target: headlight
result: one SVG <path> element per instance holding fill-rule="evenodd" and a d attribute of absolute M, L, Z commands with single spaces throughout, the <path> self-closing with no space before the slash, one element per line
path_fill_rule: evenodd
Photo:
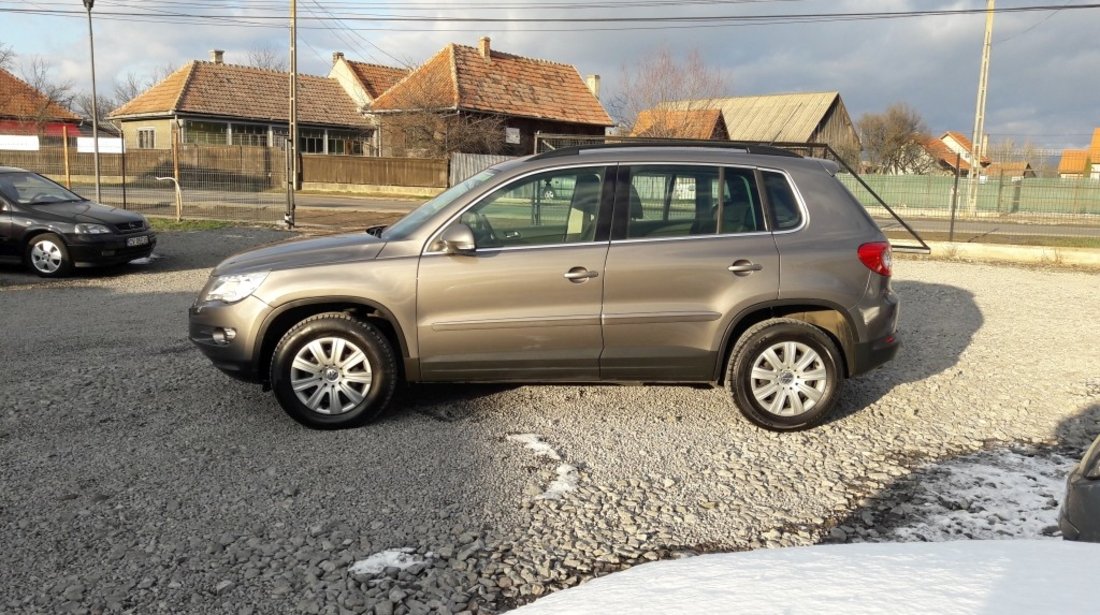
<path fill-rule="evenodd" d="M 109 234 L 112 232 L 107 226 L 99 224 L 76 224 L 73 231 L 78 234 Z"/>
<path fill-rule="evenodd" d="M 203 299 L 205 301 L 221 301 L 227 303 L 235 303 L 249 296 L 262 284 L 270 272 L 265 271 L 246 274 L 218 276 Z"/>

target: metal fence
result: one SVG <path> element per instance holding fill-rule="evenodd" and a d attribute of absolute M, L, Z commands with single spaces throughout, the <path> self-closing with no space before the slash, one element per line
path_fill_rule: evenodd
<path fill-rule="evenodd" d="M 132 150 L 122 154 L 100 153 L 100 169 L 102 201 L 107 204 L 151 215 L 186 218 L 275 223 L 281 220 L 286 206 L 286 153 L 278 148 L 235 146 L 197 146 L 181 145 L 174 149 L 160 150 Z M 85 197 L 95 198 L 93 153 L 77 153 L 76 148 L 46 147 L 36 151 L 0 151 L 0 166 L 16 166 L 46 175 Z M 175 185 L 177 181 L 182 195 L 181 206 L 178 212 Z"/>

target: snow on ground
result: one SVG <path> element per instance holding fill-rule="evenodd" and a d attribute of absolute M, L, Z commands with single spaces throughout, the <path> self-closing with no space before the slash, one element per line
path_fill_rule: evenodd
<path fill-rule="evenodd" d="M 591 581 L 578 587 L 558 592 L 513 612 L 524 615 L 669 613 L 680 612 L 705 613 L 864 614 L 988 613 L 1015 615 L 1095 613 L 1097 609 L 1092 584 L 1100 557 L 1100 544 L 1029 540 L 960 542 L 826 545 L 711 555 L 650 563 Z"/>
<path fill-rule="evenodd" d="M 537 456 L 544 456 L 556 461 L 560 461 L 561 457 L 550 445 L 542 440 L 538 434 L 514 434 L 506 436 L 507 440 L 524 444 L 526 448 L 534 451 Z"/>
<path fill-rule="evenodd" d="M 389 567 L 397 568 L 403 570 L 417 564 L 424 563 L 425 559 L 415 554 L 415 550 L 411 548 L 402 548 L 404 549 L 388 550 L 376 553 L 362 560 L 354 562 L 348 570 L 353 575 L 377 575 Z"/>
<path fill-rule="evenodd" d="M 1017 449 L 986 451 L 919 467 L 884 493 L 895 505 L 879 515 L 871 535 L 860 532 L 850 538 L 863 544 L 822 545 L 703 556 L 645 564 L 545 597 L 514 612 L 528 615 L 691 612 L 696 613 L 891 613 L 987 613 L 1032 615 L 1036 613 L 1095 613 L 1099 609 L 1090 589 L 1100 555 L 1100 545 L 1040 539 L 1057 536 L 1057 512 L 1065 490 L 1065 479 L 1077 460 L 1048 450 Z"/>
<path fill-rule="evenodd" d="M 557 466 L 556 471 L 557 478 L 550 483 L 545 491 L 535 499 L 561 499 L 563 495 L 576 489 L 579 480 L 578 469 L 570 464 L 562 463 Z M 514 434 L 506 436 L 507 440 L 524 444 L 527 449 L 533 450 L 536 456 L 548 458 L 555 461 L 561 461 L 562 457 L 555 449 L 545 442 L 536 434 Z"/>
<path fill-rule="evenodd" d="M 1003 539 L 1048 537 L 1057 535 L 1058 508 L 1065 492 L 1065 480 L 1077 460 L 1047 450 L 1040 453 L 1030 450 L 998 450 L 982 452 L 919 468 L 904 482 L 909 501 L 899 503 L 888 515 L 890 528 L 874 541 L 938 541 L 968 539 Z"/>

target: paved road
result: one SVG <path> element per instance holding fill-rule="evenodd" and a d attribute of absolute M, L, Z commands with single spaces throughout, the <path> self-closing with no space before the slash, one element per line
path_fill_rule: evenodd
<path fill-rule="evenodd" d="M 958 455 L 1023 443 L 1078 455 L 1100 427 L 1100 339 L 1093 323 L 1100 322 L 1100 276 L 1074 272 L 898 259 L 895 286 L 902 299 L 901 350 L 894 363 L 846 383 L 835 418 L 818 429 L 782 435 L 761 431 L 731 411 L 725 391 L 663 386 L 420 386 L 403 391 L 386 418 L 365 428 L 332 433 L 306 430 L 282 414 L 269 393 L 219 374 L 186 340 L 186 310 L 216 262 L 234 251 L 289 236 L 269 229 L 232 229 L 163 234 L 152 263 L 46 282 L 13 267 L 0 267 L 0 401 L 0 612 L 13 615 L 51 613 L 384 613 L 495 612 L 624 567 L 688 552 L 739 550 L 851 540 L 885 532 L 907 500 L 909 480 Z M 392 565 L 355 572 L 350 565 L 371 555 Z"/>

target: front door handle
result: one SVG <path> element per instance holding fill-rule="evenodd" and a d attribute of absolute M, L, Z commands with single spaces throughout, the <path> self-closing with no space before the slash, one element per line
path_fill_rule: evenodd
<path fill-rule="evenodd" d="M 575 267 L 563 274 L 564 278 L 576 283 L 581 283 L 589 279 L 598 277 L 598 272 L 588 270 L 583 267 Z"/>
<path fill-rule="evenodd" d="M 736 261 L 728 267 L 728 270 L 736 275 L 743 277 L 749 275 L 754 272 L 762 270 L 763 266 L 745 259 L 741 259 Z"/>

